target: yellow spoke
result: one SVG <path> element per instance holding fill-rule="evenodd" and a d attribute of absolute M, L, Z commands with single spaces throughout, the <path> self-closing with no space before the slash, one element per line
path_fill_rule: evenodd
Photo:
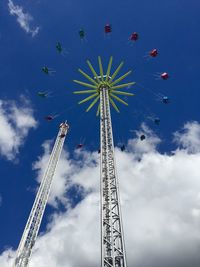
<path fill-rule="evenodd" d="M 112 93 L 113 94 L 117 94 L 129 96 L 135 96 L 133 95 L 135 94 L 131 93 L 120 91 L 113 90 Z"/>
<path fill-rule="evenodd" d="M 74 82 L 83 86 L 96 89 L 96 86 L 83 82 L 77 80 L 73 80 Z"/>
<path fill-rule="evenodd" d="M 109 77 L 112 64 L 113 58 L 111 55 L 109 62 L 107 71 L 106 76 L 106 83 L 108 81 Z"/>
<path fill-rule="evenodd" d="M 115 110 L 119 113 L 120 112 L 118 108 L 114 102 L 111 98 L 110 96 L 109 98 L 111 103 Z"/>
<path fill-rule="evenodd" d="M 101 97 L 98 95 L 90 105 L 87 109 L 86 112 L 88 112 L 95 104 L 99 99 Z"/>
<path fill-rule="evenodd" d="M 96 92 L 96 90 L 83 90 L 81 91 L 75 91 L 72 93 L 77 94 L 88 94 Z"/>
<path fill-rule="evenodd" d="M 98 93 L 96 93 L 78 102 L 78 104 L 82 104 L 82 103 L 86 102 L 91 99 L 98 95 Z"/>
<path fill-rule="evenodd" d="M 100 82 L 100 81 L 97 74 L 89 60 L 86 61 L 91 71 L 98 82 L 99 84 Z"/>
<path fill-rule="evenodd" d="M 111 82 L 111 86 L 115 85 L 116 84 L 127 77 L 132 71 L 129 71 L 123 75 L 116 80 L 112 83 Z"/>
<path fill-rule="evenodd" d="M 99 103 L 96 114 L 96 116 L 99 116 L 100 110 L 100 103 Z"/>
<path fill-rule="evenodd" d="M 116 90 L 114 89 L 120 89 L 126 87 L 128 87 L 135 84 L 135 82 L 130 82 L 132 83 L 128 83 L 115 86 L 112 86 L 112 89 Z"/>
<path fill-rule="evenodd" d="M 101 58 L 102 57 L 98 56 L 99 68 L 100 70 L 101 80 L 104 81 L 103 73 L 103 69 L 102 65 Z"/>
<path fill-rule="evenodd" d="M 117 100 L 118 101 L 122 103 L 127 106 L 128 106 L 128 103 L 124 101 L 120 98 L 112 94 L 109 95 L 111 96 Z"/>
<path fill-rule="evenodd" d="M 98 86 L 98 83 L 87 74 L 85 72 L 80 69 L 77 70 L 87 79 L 97 86 Z"/>
<path fill-rule="evenodd" d="M 112 75 L 110 80 L 109 81 L 110 84 L 112 81 L 113 79 L 114 81 L 114 79 L 122 67 L 124 63 L 123 60 L 118 67 Z"/>

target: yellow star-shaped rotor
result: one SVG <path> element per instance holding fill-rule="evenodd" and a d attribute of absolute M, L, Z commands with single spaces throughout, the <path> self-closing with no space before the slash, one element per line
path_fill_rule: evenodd
<path fill-rule="evenodd" d="M 124 63 L 125 62 L 121 62 L 120 64 L 111 76 L 110 75 L 111 68 L 113 59 L 113 57 L 110 57 L 110 58 L 106 74 L 104 76 L 103 72 L 103 68 L 101 58 L 99 55 L 98 59 L 100 75 L 97 75 L 97 74 L 89 60 L 87 60 L 87 63 L 93 75 L 93 78 L 91 77 L 86 73 L 80 69 L 78 70 L 85 78 L 91 82 L 92 83 L 86 83 L 81 81 L 75 80 L 73 81 L 76 83 L 86 87 L 91 88 L 90 90 L 76 91 L 75 90 L 74 94 L 91 94 L 91 95 L 80 101 L 79 104 L 81 104 L 90 100 L 93 99 L 92 103 L 89 106 L 86 110 L 87 113 L 100 99 L 100 89 L 103 87 L 108 89 L 108 93 L 110 102 L 111 104 L 118 113 L 119 109 L 116 104 L 114 100 L 116 100 L 124 104 L 124 105 L 128 105 L 128 103 L 123 100 L 119 97 L 116 95 L 133 96 L 134 94 L 122 91 L 118 91 L 118 89 L 125 88 L 135 84 L 135 82 L 133 82 L 122 84 L 117 84 L 120 82 L 125 78 L 132 72 L 130 71 L 129 71 L 120 77 L 116 79 L 115 78 L 118 74 Z M 98 116 L 100 111 L 100 103 L 99 103 L 96 115 Z"/>

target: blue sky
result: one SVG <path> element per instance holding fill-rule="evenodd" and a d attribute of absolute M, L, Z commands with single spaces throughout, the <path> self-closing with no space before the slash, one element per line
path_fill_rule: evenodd
<path fill-rule="evenodd" d="M 196 1 L 177 0 L 161 1 L 157 0 L 125 1 L 93 1 L 89 0 L 81 1 L 49 1 L 43 0 L 31 1 L 3 0 L 0 4 L 0 65 L 1 71 L 0 76 L 1 88 L 0 93 L 2 121 L 0 127 L 3 135 L 0 139 L 0 194 L 1 198 L 0 213 L 0 253 L 11 247 L 15 250 L 18 244 L 35 195 L 40 167 L 33 169 L 33 165 L 45 156 L 42 145 L 56 136 L 59 123 L 67 119 L 71 127 L 65 146 L 66 159 L 73 170 L 78 168 L 79 172 L 81 168 L 78 164 L 85 161 L 87 156 L 93 158 L 90 153 L 99 149 L 99 122 L 95 115 L 96 109 L 88 113 L 83 112 L 88 105 L 76 105 L 81 97 L 71 93 L 82 88 L 74 83 L 73 79 L 83 79 L 78 72 L 79 67 L 90 73 L 85 60 L 90 59 L 93 65 L 97 69 L 97 56 L 101 56 L 106 68 L 110 55 L 114 57 L 113 66 L 117 67 L 122 60 L 126 61 L 121 74 L 132 68 L 133 72 L 125 81 L 135 81 L 136 85 L 126 90 L 133 92 L 136 96 L 128 98 L 129 107 L 119 105 L 121 111 L 120 115 L 112 111 L 113 128 L 115 140 L 115 144 L 128 143 L 137 150 L 133 140 L 137 140 L 137 130 L 146 132 L 149 137 L 155 136 L 162 141 L 148 140 L 154 146 L 143 145 L 148 147 L 147 151 L 156 151 L 161 154 L 169 154 L 179 146 L 190 152 L 189 146 L 198 141 L 186 141 L 179 136 L 179 141 L 173 142 L 174 132 L 180 131 L 188 122 L 197 122 L 185 127 L 186 132 L 194 131 L 198 137 L 199 105 L 199 86 L 198 81 L 200 65 L 199 58 L 200 37 L 199 32 L 200 19 L 199 15 L 200 3 Z M 81 202 L 84 197 L 81 193 L 74 197 L 78 183 L 71 187 L 69 191 L 62 192 L 61 206 L 48 206 L 41 230 L 45 231 L 47 222 L 51 221 L 50 215 L 55 214 L 67 209 L 64 197 L 70 202 Z M 157 48 L 159 55 L 153 59 L 147 60 L 143 57 L 153 48 Z M 156 80 L 154 75 L 166 71 L 171 76 L 167 81 Z M 67 52 L 65 57 L 57 53 L 55 46 L 59 40 Z M 42 73 L 41 68 L 46 65 L 57 71 L 54 75 L 49 76 Z M 53 96 L 43 100 L 37 96 L 37 91 L 51 91 Z M 85 155 L 81 155 L 73 151 L 79 142 L 84 142 Z M 139 32 L 139 39 L 133 45 L 127 40 L 133 31 Z M 25 26 L 19 23 L 19 17 L 11 13 L 11 7 L 20 10 L 21 18 L 25 20 Z M 112 32 L 109 37 L 104 35 L 104 26 L 107 22 L 112 24 Z M 158 95 L 168 95 L 171 101 L 169 105 L 165 105 L 158 99 Z M 51 122 L 44 121 L 44 116 L 54 114 L 59 115 Z M 85 29 L 86 39 L 81 41 L 78 34 L 80 28 Z M 161 121 L 159 126 L 155 125 L 150 118 L 159 117 Z M 3 122 L 7 121 L 9 128 L 5 128 Z M 98 163 L 98 155 L 94 156 Z M 9 135 L 6 129 L 13 133 Z M 62 267 L 62 263 L 55 266 Z"/>

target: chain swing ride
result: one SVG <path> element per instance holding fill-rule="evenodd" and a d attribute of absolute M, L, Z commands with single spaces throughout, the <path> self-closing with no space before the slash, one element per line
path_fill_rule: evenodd
<path fill-rule="evenodd" d="M 134 96 L 132 93 L 119 90 L 120 89 L 126 89 L 135 84 L 134 82 L 118 84 L 123 80 L 132 72 L 130 70 L 118 78 L 116 78 L 125 62 L 122 62 L 111 75 L 111 69 L 114 57 L 110 57 L 106 73 L 103 72 L 103 67 L 100 55 L 98 58 L 99 73 L 98 75 L 88 59 L 87 64 L 92 74 L 92 77 L 79 68 L 78 70 L 90 83 L 78 80 L 74 80 L 75 83 L 88 88 L 87 90 L 75 91 L 74 94 L 82 95 L 87 94 L 88 96 L 77 103 L 82 104 L 92 100 L 89 106 L 87 107 L 86 112 L 93 108 L 96 103 L 98 103 L 97 107 L 96 116 L 100 116 L 100 148 L 98 152 L 100 155 L 100 192 L 101 214 L 101 267 L 127 267 L 125 248 L 119 192 L 119 185 L 116 170 L 113 135 L 110 108 L 110 103 L 116 112 L 120 112 L 116 102 L 117 101 L 127 106 L 129 104 L 118 96 Z M 29 263 L 32 251 L 36 240 L 47 203 L 50 192 L 53 179 L 62 150 L 67 133 L 68 135 L 69 126 L 67 122 L 60 123 L 58 134 L 48 162 L 46 170 L 43 177 L 34 202 L 20 242 L 17 251 L 15 261 L 13 267 L 27 267 Z M 167 80 L 170 75 L 166 72 L 156 74 L 156 78 Z M 139 36 L 137 32 L 133 32 L 129 38 L 130 41 L 134 42 L 138 40 Z M 104 28 L 105 33 L 109 35 L 112 31 L 112 24 L 106 24 Z M 154 49 L 149 52 L 147 57 L 155 57 L 159 54 L 157 49 Z M 46 66 L 41 69 L 47 75 L 56 72 Z M 57 41 L 56 48 L 59 54 L 63 54 L 63 49 L 61 43 Z M 50 93 L 41 91 L 37 95 L 42 98 L 47 98 Z M 162 96 L 162 103 L 167 104 L 171 102 L 168 96 Z M 85 30 L 79 29 L 79 35 L 82 40 L 85 38 Z M 44 118 L 48 121 L 53 120 L 56 116 L 49 115 Z M 142 142 L 146 138 L 143 133 L 139 138 Z M 158 126 L 160 119 L 156 117 L 155 122 Z M 123 144 L 120 151 L 124 151 L 125 147 Z M 83 144 L 79 144 L 77 148 L 82 148 Z"/>

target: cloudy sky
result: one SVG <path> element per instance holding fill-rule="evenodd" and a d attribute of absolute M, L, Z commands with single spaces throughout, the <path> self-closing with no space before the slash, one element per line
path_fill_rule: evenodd
<path fill-rule="evenodd" d="M 30 262 L 30 267 L 89 267 L 100 266 L 99 153 L 99 122 L 93 109 L 88 113 L 84 112 L 86 105 L 77 106 L 80 97 L 71 93 L 82 88 L 73 83 L 73 79 L 82 79 L 77 70 L 80 67 L 89 74 L 85 60 L 89 59 L 97 70 L 97 56 L 102 55 L 104 67 L 108 63 L 109 57 L 114 56 L 113 65 L 117 67 L 121 60 L 125 61 L 121 74 L 132 68 L 133 72 L 125 81 L 135 81 L 136 85 L 125 90 L 135 93 L 134 97 L 126 99 L 129 103 L 128 107 L 120 106 L 120 115 L 112 111 L 117 170 L 119 176 L 122 211 L 128 266 L 139 267 L 200 267 L 200 149 L 199 86 L 198 81 L 200 65 L 198 56 L 200 44 L 199 30 L 200 20 L 199 13 L 200 5 L 198 1 L 175 0 L 163 1 L 156 0 L 98 1 L 87 0 L 83 1 L 11 0 L 2 0 L 0 4 L 1 15 L 0 20 L 0 79 L 1 83 L 0 98 L 0 251 L 0 267 L 11 267 L 21 236 L 51 151 L 60 122 L 68 120 L 70 128 L 54 180 L 48 204 Z M 130 35 L 134 31 L 138 32 L 140 38 L 133 44 L 128 40 Z M 165 81 L 154 77 L 165 71 L 169 73 L 170 78 Z M 106 23 L 112 24 L 112 33 L 107 37 L 103 30 Z M 45 75 L 41 70 L 43 66 L 47 66 L 55 71 L 52 75 Z M 154 48 L 158 49 L 158 56 L 152 59 L 145 56 Z M 58 41 L 62 43 L 64 54 L 59 54 L 54 47 Z M 78 33 L 80 28 L 85 29 L 85 40 L 80 40 Z M 47 98 L 39 98 L 37 91 L 44 91 L 49 94 Z M 162 104 L 162 96 L 170 97 L 170 104 Z M 43 118 L 48 115 L 56 116 L 53 121 L 48 122 Z M 80 142 L 85 146 L 80 150 L 75 149 Z M 160 125 L 155 125 L 154 120 L 157 116 L 160 120 Z M 124 143 L 127 149 L 122 153 L 120 147 Z M 141 141 L 139 137 L 145 133 L 146 139 Z"/>

